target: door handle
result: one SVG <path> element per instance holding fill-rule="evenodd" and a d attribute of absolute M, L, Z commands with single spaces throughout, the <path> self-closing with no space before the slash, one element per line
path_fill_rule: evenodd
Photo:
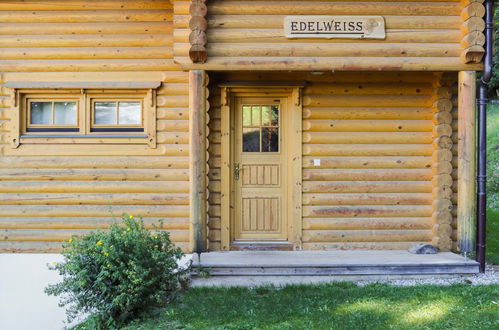
<path fill-rule="evenodd" d="M 234 178 L 235 180 L 239 180 L 240 169 L 240 165 L 239 163 L 235 163 L 234 166 Z"/>

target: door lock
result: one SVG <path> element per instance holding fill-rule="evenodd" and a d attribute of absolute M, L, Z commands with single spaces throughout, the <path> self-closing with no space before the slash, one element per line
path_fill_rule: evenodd
<path fill-rule="evenodd" d="M 240 164 L 239 163 L 235 163 L 234 166 L 234 178 L 235 180 L 239 180 L 240 166 Z"/>

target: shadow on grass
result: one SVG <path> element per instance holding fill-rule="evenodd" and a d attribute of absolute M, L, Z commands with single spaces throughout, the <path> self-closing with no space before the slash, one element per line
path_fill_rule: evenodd
<path fill-rule="evenodd" d="M 268 287 L 254 289 L 240 288 L 192 288 L 173 306 L 153 318 L 142 320 L 129 329 L 170 329 L 174 328 L 193 329 L 384 329 L 388 328 L 407 329 L 441 329 L 445 328 L 460 329 L 494 329 L 499 325 L 498 311 L 499 293 L 499 286 L 472 287 L 468 285 L 458 285 L 443 287 L 429 285 L 414 287 L 395 287 L 387 285 L 377 284 L 359 287 L 351 283 L 337 283 L 328 285 L 310 286 L 290 286 L 279 289 Z"/>

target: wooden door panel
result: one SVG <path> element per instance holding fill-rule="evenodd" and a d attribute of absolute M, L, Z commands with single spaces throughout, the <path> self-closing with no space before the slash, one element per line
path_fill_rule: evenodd
<path fill-rule="evenodd" d="M 242 187 L 257 186 L 279 186 L 280 182 L 280 168 L 279 164 L 243 164 L 241 169 L 242 173 Z"/>

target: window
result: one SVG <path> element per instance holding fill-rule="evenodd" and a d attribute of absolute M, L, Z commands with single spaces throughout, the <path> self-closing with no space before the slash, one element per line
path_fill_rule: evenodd
<path fill-rule="evenodd" d="M 124 143 L 147 144 L 154 147 L 156 142 L 156 113 L 153 90 L 67 90 L 18 90 L 19 100 L 19 132 L 18 143 L 39 143 L 40 139 L 56 143 Z"/>
<path fill-rule="evenodd" d="M 243 113 L 243 152 L 279 152 L 279 105 L 243 105 L 242 109 Z"/>

